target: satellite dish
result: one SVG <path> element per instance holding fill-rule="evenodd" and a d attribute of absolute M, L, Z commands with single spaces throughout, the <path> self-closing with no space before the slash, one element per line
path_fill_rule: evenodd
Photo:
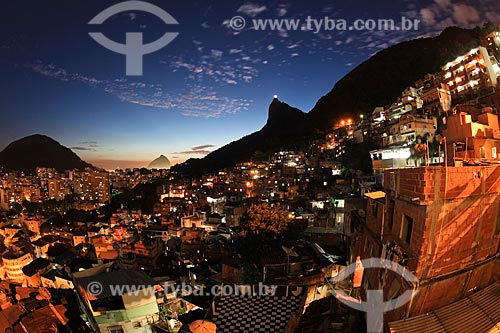
<path fill-rule="evenodd" d="M 194 333 L 215 333 L 216 331 L 216 325 L 213 323 L 209 321 L 205 320 L 197 320 L 192 323 L 189 326 L 190 331 Z"/>
<path fill-rule="evenodd" d="M 358 212 L 360 216 L 361 217 L 365 217 L 366 215 L 366 213 L 364 209 L 359 209 Z"/>

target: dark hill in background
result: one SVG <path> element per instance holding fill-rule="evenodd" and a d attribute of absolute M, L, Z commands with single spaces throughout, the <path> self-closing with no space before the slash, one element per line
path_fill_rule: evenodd
<path fill-rule="evenodd" d="M 172 167 L 173 170 L 181 171 L 186 174 L 198 174 L 209 171 L 214 171 L 252 158 L 260 160 L 267 160 L 269 156 L 269 152 L 284 148 L 296 149 L 299 141 L 308 139 L 313 133 L 313 127 L 309 125 L 307 115 L 298 109 L 291 107 L 287 104 L 274 99 L 269 108 L 269 113 L 267 123 L 261 130 L 230 143 L 213 152 L 201 159 L 190 159 L 183 163 Z"/>
<path fill-rule="evenodd" d="M 6 171 L 16 170 L 17 171 L 22 171 L 26 173 L 36 173 L 36 167 L 49 167 L 54 168 L 60 172 L 67 170 L 78 169 L 83 169 L 86 167 L 91 167 L 91 165 L 83 161 L 73 152 L 68 148 L 63 146 L 56 141 L 46 136 L 37 134 L 20 139 L 9 144 L 0 154 L 0 166 Z"/>
<path fill-rule="evenodd" d="M 446 29 L 438 36 L 431 38 L 422 38 L 397 44 L 379 52 L 353 70 L 337 82 L 331 91 L 320 99 L 312 110 L 307 114 L 276 100 L 271 103 L 267 123 L 261 130 L 229 144 L 211 153 L 202 159 L 191 159 L 172 168 L 187 174 L 199 174 L 206 171 L 212 171 L 257 157 L 264 157 L 281 148 L 291 148 L 305 145 L 319 131 L 330 129 L 338 119 L 348 116 L 355 118 L 361 114 L 369 114 L 376 106 L 385 106 L 396 100 L 403 90 L 428 73 L 438 72 L 440 67 L 479 44 L 484 34 L 480 28 L 470 30 L 451 27 Z"/>
<path fill-rule="evenodd" d="M 168 169 L 171 167 L 171 163 L 166 156 L 162 155 L 160 155 L 157 159 L 153 160 L 148 166 L 148 169 Z"/>
<path fill-rule="evenodd" d="M 395 101 L 404 89 L 425 76 L 425 74 L 438 72 L 443 65 L 460 55 L 479 45 L 482 36 L 481 29 L 477 28 L 472 30 L 451 27 L 444 30 L 439 36 L 432 38 L 422 38 L 404 42 L 380 51 L 365 62 L 361 64 L 336 83 L 332 90 L 326 95 L 321 98 L 310 112 L 311 121 L 318 127 L 332 126 L 335 120 L 348 116 L 354 117 L 360 114 L 366 114 L 372 111 L 376 106 L 385 106 Z"/>

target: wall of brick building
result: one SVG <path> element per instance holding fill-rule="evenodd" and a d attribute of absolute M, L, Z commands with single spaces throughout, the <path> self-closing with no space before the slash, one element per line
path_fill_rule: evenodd
<path fill-rule="evenodd" d="M 456 167 L 427 167 L 408 169 L 389 170 L 385 172 L 386 209 L 382 241 L 378 236 L 381 232 L 381 221 L 372 221 L 367 207 L 367 218 L 358 224 L 353 235 L 352 255 L 360 255 L 362 259 L 371 257 L 364 244 L 370 243 L 377 249 L 372 251 L 372 256 L 380 256 L 380 245 L 393 240 L 406 252 L 410 259 L 407 266 L 420 280 L 419 294 L 412 304 L 387 314 L 385 320 L 390 321 L 425 313 L 463 298 L 483 288 L 500 279 L 500 261 L 499 257 L 500 239 L 500 166 Z M 388 274 L 383 285 L 387 299 L 398 296 L 411 286 L 402 282 L 400 277 Z M 400 237 L 404 214 L 413 219 L 413 229 L 409 245 Z M 369 289 L 380 287 L 380 271 L 370 269 L 364 273 Z"/>
<path fill-rule="evenodd" d="M 400 197 L 407 200 L 424 204 L 441 199 L 463 198 L 473 195 L 478 195 L 491 193 L 496 195 L 500 190 L 500 166 L 467 166 L 465 167 L 430 167 L 410 168 L 387 170 L 384 175 L 385 190 L 391 193 L 393 197 Z"/>
<path fill-rule="evenodd" d="M 391 233 L 399 245 L 409 252 L 411 258 L 418 257 L 418 266 L 414 271 L 419 278 L 425 279 L 452 273 L 470 266 L 496 254 L 499 247 L 498 227 L 500 198 L 500 167 L 494 167 L 433 167 L 395 170 L 386 172 L 386 187 L 389 199 L 394 198 L 395 203 Z M 404 215 L 413 218 L 413 229 L 410 245 L 400 238 Z"/>
<path fill-rule="evenodd" d="M 498 281 L 498 272 L 500 268 L 500 261 L 498 259 L 488 261 L 483 264 L 473 268 L 460 274 L 454 275 L 442 280 L 432 280 L 423 285 L 419 289 L 419 295 L 410 312 L 412 316 L 426 313 L 435 309 L 457 301 L 474 293 L 488 286 L 494 281 Z"/>
<path fill-rule="evenodd" d="M 429 230 L 425 235 L 423 239 L 421 251 L 422 256 L 419 263 L 421 278 L 430 278 L 451 273 L 482 261 L 489 257 L 494 256 L 498 251 L 500 238 L 497 232 L 500 199 L 498 195 L 489 194 L 480 196 L 472 196 L 468 198 L 459 198 L 445 201 L 443 205 L 428 206 L 427 215 L 425 223 Z"/>
<path fill-rule="evenodd" d="M 366 210 L 366 223 L 370 228 L 376 235 L 380 236 L 382 231 L 382 221 L 385 219 L 384 204 L 377 200 L 372 199 L 368 199 Z"/>

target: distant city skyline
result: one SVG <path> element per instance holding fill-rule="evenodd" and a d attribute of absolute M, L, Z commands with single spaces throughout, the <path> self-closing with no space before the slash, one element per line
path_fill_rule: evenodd
<path fill-rule="evenodd" d="M 23 0 L 4 4 L 4 13 L 9 13 L 0 24 L 0 86 L 2 93 L 0 100 L 1 119 L 0 150 L 13 141 L 35 133 L 47 135 L 70 148 L 87 162 L 106 169 L 144 167 L 163 153 L 174 165 L 191 157 L 201 157 L 228 143 L 260 129 L 266 122 L 269 103 L 275 94 L 281 100 L 306 112 L 312 109 L 317 100 L 328 92 L 339 79 L 378 51 L 403 41 L 425 36 L 434 36 L 448 26 L 473 27 L 488 21 L 500 23 L 500 3 L 496 0 L 462 1 L 440 0 L 431 1 L 373 2 L 363 0 L 336 4 L 326 1 L 299 3 L 288 1 L 198 1 L 149 1 L 171 14 L 180 23 L 166 30 L 179 32 L 179 36 L 163 49 L 144 57 L 144 76 L 125 76 L 125 56 L 111 52 L 94 41 L 87 33 L 100 30 L 112 40 L 123 44 L 126 32 L 142 32 L 146 43 L 152 42 L 165 32 L 165 24 L 151 14 L 139 12 L 127 12 L 112 17 L 99 28 L 86 24 L 101 11 L 121 1 L 53 1 L 49 3 Z M 319 19 L 326 17 L 351 21 L 358 19 L 393 19 L 397 21 L 404 17 L 421 21 L 418 29 L 409 31 L 302 31 L 271 30 L 257 31 L 251 28 L 252 19 L 305 19 L 309 16 Z M 240 31 L 231 26 L 231 17 L 242 16 L 248 25 Z"/>

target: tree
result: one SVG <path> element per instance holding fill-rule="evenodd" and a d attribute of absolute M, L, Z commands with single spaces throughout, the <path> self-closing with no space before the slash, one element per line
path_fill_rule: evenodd
<path fill-rule="evenodd" d="M 16 202 L 15 202 L 12 207 L 12 208 L 16 213 L 16 215 L 20 214 L 22 211 L 22 207 L 23 209 L 22 205 Z"/>
<path fill-rule="evenodd" d="M 266 203 L 260 204 L 253 204 L 242 218 L 241 225 L 245 233 L 250 233 L 258 235 L 265 234 L 279 234 L 285 231 L 288 227 L 292 220 L 289 216 L 288 212 L 284 210 L 279 206 L 272 206 Z"/>

